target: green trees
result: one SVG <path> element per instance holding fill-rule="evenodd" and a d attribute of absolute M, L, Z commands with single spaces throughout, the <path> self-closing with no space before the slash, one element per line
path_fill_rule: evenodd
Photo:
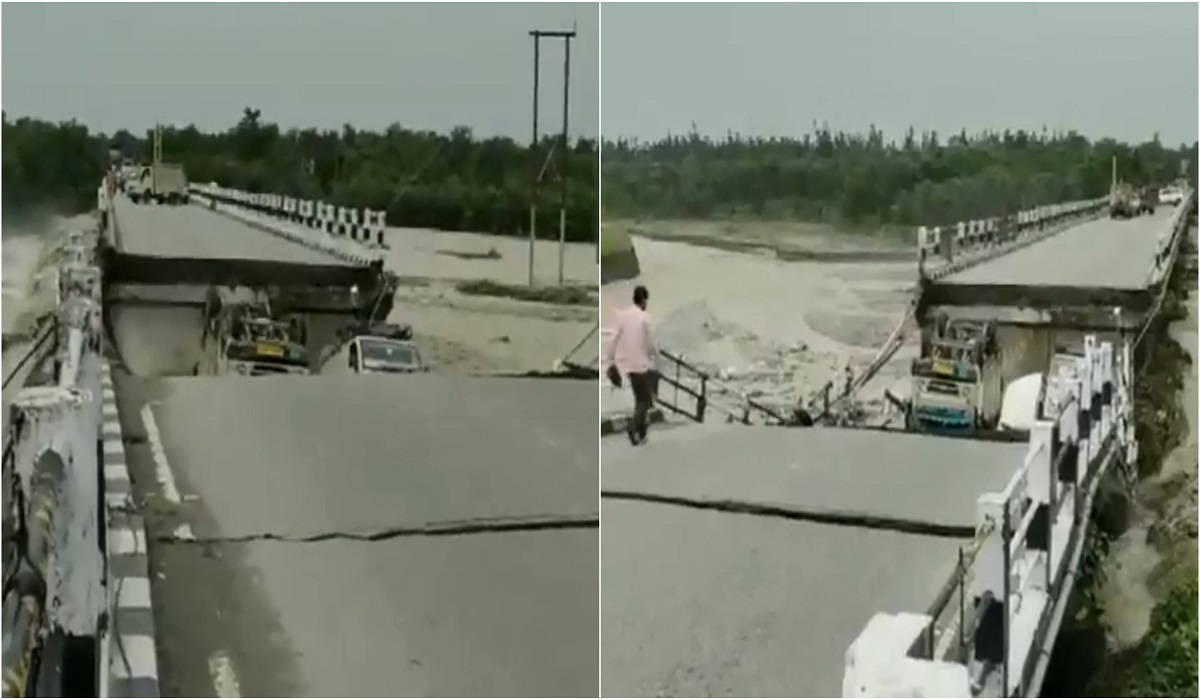
<path fill-rule="evenodd" d="M 531 174 L 554 145 L 553 138 L 542 143 L 537 164 L 528 146 L 504 137 L 478 138 L 467 127 L 457 127 L 448 134 L 409 130 L 394 124 L 382 133 L 357 130 L 348 124 L 339 131 L 309 129 L 285 131 L 263 120 L 259 110 L 246 107 L 237 123 L 224 133 L 206 134 L 193 127 L 163 129 L 163 159 L 183 164 L 191 181 L 321 200 L 343 206 L 387 210 L 389 225 L 461 230 L 510 235 L 527 232 Z M 122 129 L 108 138 L 73 123 L 53 124 L 31 119 L 7 120 L 3 124 L 4 208 L 45 205 L 78 210 L 91 206 L 111 148 L 134 160 L 149 161 L 151 133 L 136 135 Z M 592 241 L 597 227 L 596 142 L 581 138 L 572 145 L 564 167 L 568 176 L 568 239 Z M 546 177 L 542 190 L 538 228 L 545 233 L 558 231 L 558 189 L 553 177 Z"/>
<path fill-rule="evenodd" d="M 74 122 L 55 124 L 35 120 L 21 119 L 11 123 L 5 114 L 2 129 L 2 185 L 3 207 L 6 215 L 36 208 L 46 207 L 72 212 L 94 206 L 107 152 L 103 139 L 90 134 L 87 128 Z"/>
<path fill-rule="evenodd" d="M 732 218 L 747 217 L 827 222 L 858 227 L 941 224 L 1050 203 L 1103 196 L 1110 188 L 1112 156 L 1116 155 L 1121 178 L 1139 184 L 1165 184 L 1179 176 L 1181 162 L 1187 158 L 1194 182 L 1197 144 L 1168 148 L 1155 139 L 1134 147 L 1108 139 L 1093 142 L 1075 133 L 990 132 L 972 136 L 962 133 L 945 140 L 934 131 L 917 135 L 911 129 L 897 142 L 890 142 L 875 128 L 860 136 L 818 128 L 801 139 L 749 138 L 730 133 L 718 142 L 693 133 L 646 144 L 627 140 L 605 141 L 602 146 L 603 210 L 605 218 Z"/>

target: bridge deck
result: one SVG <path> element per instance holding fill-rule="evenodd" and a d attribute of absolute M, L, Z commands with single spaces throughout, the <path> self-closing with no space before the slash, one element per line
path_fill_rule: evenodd
<path fill-rule="evenodd" d="M 876 516 L 970 529 L 977 494 L 1002 488 L 1027 446 L 826 428 L 793 429 L 734 426 L 698 426 L 654 433 L 647 445 L 635 448 L 614 440 L 602 453 L 603 504 L 602 693 L 611 696 L 679 695 L 800 696 L 830 697 L 839 695 L 845 650 L 875 612 L 926 609 L 953 569 L 962 539 L 856 526 L 695 509 L 612 497 L 612 491 L 709 501 L 726 500 L 777 505 L 807 513 Z"/>
<path fill-rule="evenodd" d="M 117 197 L 113 205 L 120 230 L 122 248 L 125 252 L 151 256 L 208 259 L 243 259 L 268 260 L 303 264 L 346 265 L 342 260 L 322 252 L 309 249 L 198 205 L 173 206 L 155 205 L 135 205 L 125 197 Z"/>
<path fill-rule="evenodd" d="M 1081 224 L 1030 246 L 944 278 L 939 284 L 1047 286 L 1136 290 L 1147 286 L 1157 248 L 1159 235 L 1167 232 L 1174 209 L 1161 205 L 1154 215 L 1125 220 L 1098 219 Z"/>
<path fill-rule="evenodd" d="M 217 690 L 205 662 L 219 653 L 230 659 L 244 696 L 522 695 L 580 696 L 595 693 L 597 678 L 598 529 L 592 528 L 434 536 L 400 535 L 366 543 L 352 536 L 429 523 L 508 519 L 597 517 L 595 389 L 593 382 L 474 378 L 433 374 L 387 377 L 179 378 L 144 384 L 183 503 L 176 506 L 154 497 L 150 529 L 160 535 L 186 522 L 206 545 L 162 544 L 152 550 L 164 694 L 209 697 Z M 136 450 L 130 464 L 140 485 L 156 483 L 148 448 Z M 119 375 L 117 392 L 127 403 L 141 382 Z M 123 421 L 140 413 L 123 407 Z"/>

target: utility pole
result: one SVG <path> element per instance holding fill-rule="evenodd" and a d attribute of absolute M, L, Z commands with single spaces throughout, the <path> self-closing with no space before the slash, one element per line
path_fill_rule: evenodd
<path fill-rule="evenodd" d="M 159 169 L 157 166 L 161 163 L 162 155 L 162 129 L 161 124 L 155 124 L 153 135 L 151 176 L 152 184 L 152 192 L 156 193 L 159 192 L 157 178 Z"/>
<path fill-rule="evenodd" d="M 529 245 L 528 260 L 528 282 L 531 287 L 535 282 L 534 267 L 538 202 L 542 179 L 548 166 L 553 166 L 559 179 L 560 191 L 558 285 L 564 284 L 564 267 L 567 199 L 567 180 L 566 165 L 569 160 L 569 121 L 570 55 L 571 40 L 578 35 L 574 27 L 570 30 L 533 30 L 529 31 L 534 43 L 533 104 L 531 154 L 534 167 L 531 188 Z M 539 132 L 538 128 L 539 96 L 540 43 L 543 38 L 563 40 L 564 47 L 562 130 L 559 141 L 543 161 L 539 157 Z"/>

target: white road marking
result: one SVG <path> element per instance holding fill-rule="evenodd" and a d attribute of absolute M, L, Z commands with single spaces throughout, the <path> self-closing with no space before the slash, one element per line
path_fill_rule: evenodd
<path fill-rule="evenodd" d="M 109 544 L 110 554 L 121 555 L 147 554 L 143 533 L 141 529 L 117 528 L 109 531 Z"/>
<path fill-rule="evenodd" d="M 147 609 L 151 608 L 151 590 L 149 578 L 132 577 L 121 580 L 117 587 L 119 591 L 117 603 L 117 607 L 124 608 Z"/>
<path fill-rule="evenodd" d="M 176 527 L 173 532 L 174 537 L 182 541 L 195 541 L 195 536 L 189 524 L 184 523 Z"/>
<path fill-rule="evenodd" d="M 155 466 L 157 479 L 161 487 L 162 496 L 173 503 L 180 504 L 180 496 L 162 446 L 159 431 L 150 405 L 144 405 L 141 411 L 141 415 L 147 434 Z"/>
<path fill-rule="evenodd" d="M 118 679 L 137 678 L 158 678 L 155 642 L 153 637 L 142 635 L 121 635 L 119 649 L 124 652 L 124 659 L 121 653 L 111 653 L 110 670 L 111 676 Z"/>
<path fill-rule="evenodd" d="M 218 651 L 207 661 L 217 698 L 241 698 L 240 685 L 228 655 L 223 651 Z"/>
<path fill-rule="evenodd" d="M 108 461 L 104 467 L 104 475 L 106 481 L 120 481 L 128 479 L 128 472 L 124 462 L 118 462 Z"/>

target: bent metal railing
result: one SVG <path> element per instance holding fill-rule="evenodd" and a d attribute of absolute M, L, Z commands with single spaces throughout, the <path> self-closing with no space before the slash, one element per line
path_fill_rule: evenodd
<path fill-rule="evenodd" d="M 659 405 L 677 414 L 682 415 L 696 422 L 704 422 L 708 404 L 708 383 L 710 378 L 707 373 L 668 351 L 660 350 L 659 382 L 656 399 Z M 689 411 L 683 404 L 683 400 L 689 400 L 694 407 Z M 668 389 L 664 393 L 664 384 Z"/>

